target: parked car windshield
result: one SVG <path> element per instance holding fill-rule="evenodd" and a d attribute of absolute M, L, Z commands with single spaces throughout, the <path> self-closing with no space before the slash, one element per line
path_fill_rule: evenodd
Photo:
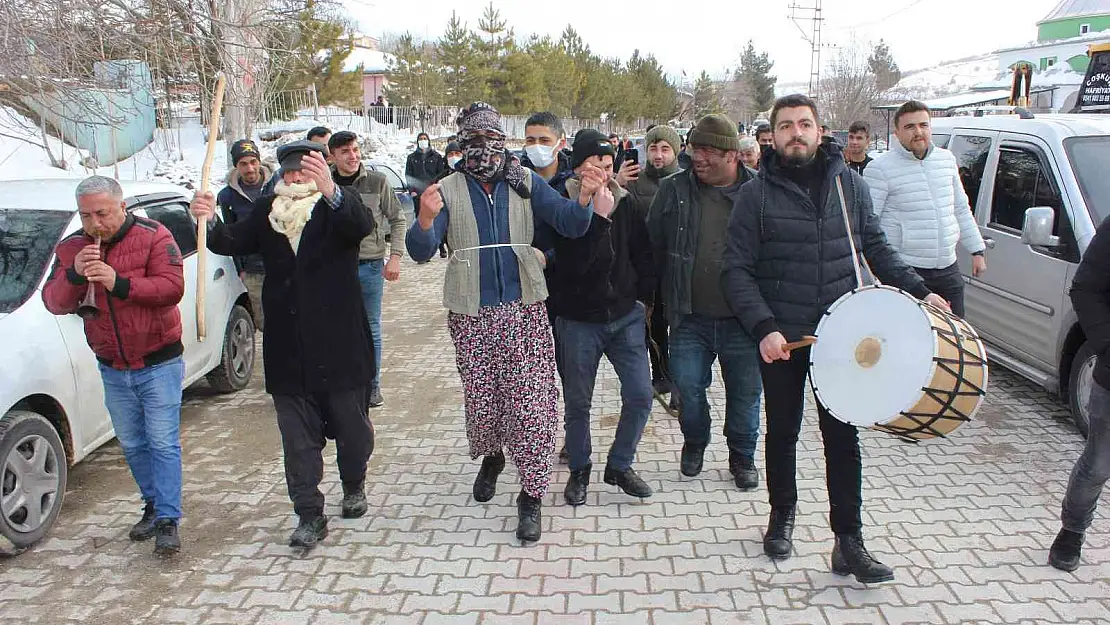
<path fill-rule="evenodd" d="M 1064 141 L 1064 147 L 1070 161 L 1086 205 L 1091 212 L 1094 223 L 1099 224 L 1110 215 L 1110 178 L 1106 174 L 1105 166 L 1110 160 L 1110 136 L 1071 137 Z"/>
<path fill-rule="evenodd" d="M 9 313 L 14 311 L 30 297 L 41 280 L 57 243 L 65 228 L 73 216 L 73 212 L 48 210 L 0 209 L 0 313 Z"/>

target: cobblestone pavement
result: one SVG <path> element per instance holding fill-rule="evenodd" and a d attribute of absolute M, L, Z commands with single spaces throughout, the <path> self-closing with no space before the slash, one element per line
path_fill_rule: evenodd
<path fill-rule="evenodd" d="M 946 440 L 912 446 L 872 432 L 863 433 L 865 518 L 871 551 L 896 568 L 897 581 L 869 588 L 831 574 L 823 456 L 812 409 L 799 444 L 799 511 L 795 557 L 775 564 L 761 554 L 760 536 L 768 514 L 765 488 L 742 494 L 731 485 L 723 440 L 713 441 L 702 476 L 688 480 L 677 471 L 681 436 L 676 421 L 657 408 L 640 447 L 636 466 L 657 492 L 641 503 L 602 483 L 600 472 L 620 407 L 617 380 L 606 364 L 595 402 L 595 472 L 587 505 L 573 510 L 561 501 L 568 470 L 559 466 L 544 505 L 542 542 L 523 547 L 514 540 L 516 476 L 508 467 L 493 502 L 477 505 L 469 495 L 477 464 L 467 457 L 459 383 L 439 301 L 444 262 L 404 265 L 403 283 L 386 287 L 384 407 L 372 412 L 379 438 L 368 476 L 369 515 L 356 521 L 338 519 L 339 484 L 331 458 L 324 478 L 333 533 L 307 558 L 294 558 L 284 542 L 295 523 L 283 481 L 280 444 L 269 399 L 262 391 L 259 374 L 250 388 L 232 396 L 213 395 L 203 384 L 187 391 L 182 426 L 185 468 L 184 552 L 169 562 L 151 556 L 151 543 L 129 543 L 126 531 L 140 511 L 140 502 L 117 445 L 109 444 L 73 470 L 62 516 L 48 540 L 17 558 L 0 561 L 0 615 L 4 623 L 316 623 L 462 624 L 573 623 L 820 623 L 1110 623 L 1110 502 L 1105 499 L 1078 572 L 1069 575 L 1046 566 L 1047 548 L 1058 527 L 1058 507 L 1068 473 L 1082 441 L 1057 401 L 1001 369 L 994 369 L 989 399 L 977 419 Z M 723 395 L 718 378 L 712 392 L 715 419 L 722 415 Z"/>

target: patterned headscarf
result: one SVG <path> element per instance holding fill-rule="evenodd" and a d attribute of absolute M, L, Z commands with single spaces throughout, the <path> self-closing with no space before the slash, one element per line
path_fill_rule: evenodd
<path fill-rule="evenodd" d="M 500 115 L 496 109 L 490 105 L 482 102 L 476 102 L 460 112 L 456 120 L 458 127 L 458 138 L 464 156 L 460 166 L 463 171 L 482 183 L 491 183 L 503 178 L 516 193 L 525 199 L 530 195 L 524 183 L 526 177 L 531 174 L 520 165 L 519 159 L 509 154 L 505 148 L 506 136 L 500 124 Z"/>

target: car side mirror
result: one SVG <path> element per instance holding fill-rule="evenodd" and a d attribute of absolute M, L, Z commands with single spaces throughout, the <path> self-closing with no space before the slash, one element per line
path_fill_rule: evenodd
<path fill-rule="evenodd" d="M 1054 247 L 1060 245 L 1060 239 L 1052 234 L 1055 220 L 1055 211 L 1050 207 L 1033 207 L 1026 210 L 1022 232 L 1022 243 L 1027 245 L 1049 247 Z"/>

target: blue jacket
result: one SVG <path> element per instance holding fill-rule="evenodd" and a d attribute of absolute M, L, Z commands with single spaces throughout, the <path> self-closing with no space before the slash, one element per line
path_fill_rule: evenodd
<path fill-rule="evenodd" d="M 563 152 L 558 152 L 557 157 L 559 166 L 557 172 L 547 184 L 556 190 L 564 197 L 569 197 L 566 184 L 568 180 L 575 176 L 574 171 L 570 167 L 569 157 Z M 521 165 L 526 168 L 535 171 L 536 167 L 531 162 L 526 153 L 521 159 Z"/>
<path fill-rule="evenodd" d="M 562 197 L 536 174 L 532 173 L 531 205 L 537 232 L 549 228 L 567 238 L 582 237 L 589 229 L 593 212 L 592 203 L 584 208 L 575 201 Z M 517 257 L 512 247 L 480 249 L 480 306 L 495 306 L 520 300 L 521 289 Z M 479 245 L 510 244 L 508 210 L 510 188 L 503 180 L 496 183 L 488 196 L 482 185 L 472 178 L 467 177 L 473 209 L 478 225 Z M 450 211 L 459 207 L 445 206 L 435 219 L 431 229 L 424 231 L 416 220 L 409 229 L 406 238 L 406 246 L 411 257 L 418 262 L 429 260 L 436 252 L 447 231 Z"/>

